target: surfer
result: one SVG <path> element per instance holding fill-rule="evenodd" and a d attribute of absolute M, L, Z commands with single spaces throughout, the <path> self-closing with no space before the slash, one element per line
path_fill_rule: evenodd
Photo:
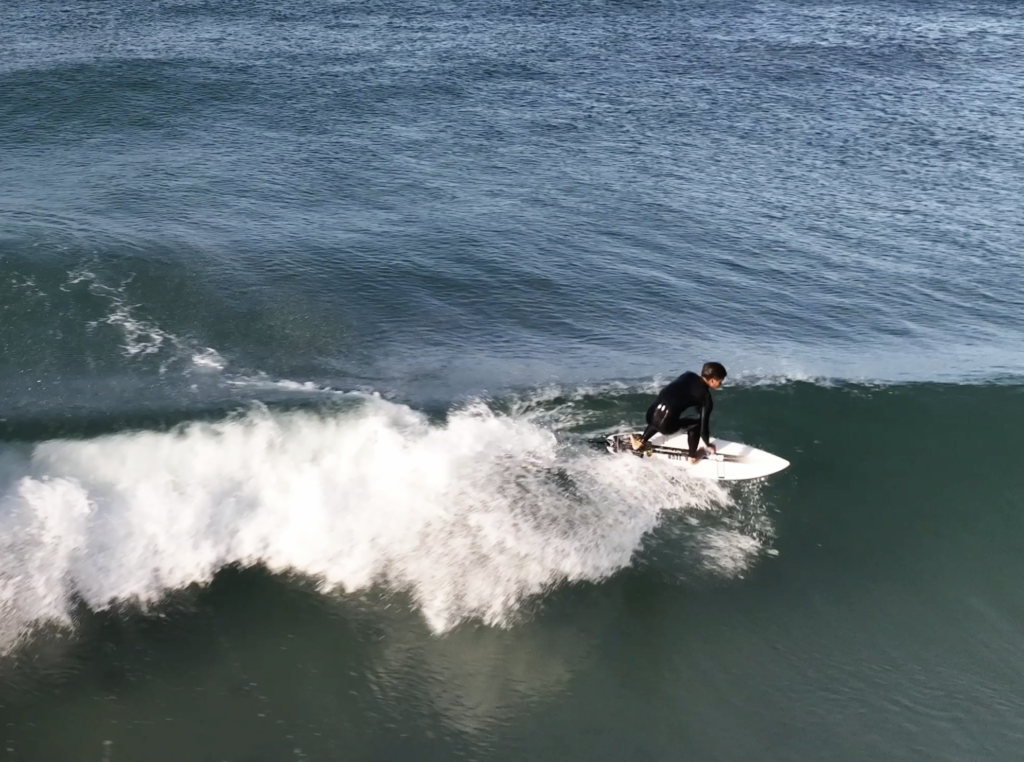
<path fill-rule="evenodd" d="M 697 450 L 701 437 L 707 444 L 707 454 L 715 454 L 716 448 L 710 444 L 709 421 L 713 406 L 711 390 L 719 389 L 728 372 L 720 362 L 705 362 L 700 375 L 687 371 L 662 389 L 646 414 L 647 426 L 641 438 L 631 433 L 630 440 L 633 450 L 641 450 L 655 433 L 660 433 L 666 436 L 685 430 L 688 434 L 689 463 L 697 463 Z M 683 413 L 690 408 L 698 408 L 700 418 L 683 417 Z"/>

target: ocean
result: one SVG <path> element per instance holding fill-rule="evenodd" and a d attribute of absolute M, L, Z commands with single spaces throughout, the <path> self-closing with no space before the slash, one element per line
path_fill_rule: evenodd
<path fill-rule="evenodd" d="M 3 0 L 0 12 L 0 761 L 550 760 L 1017 761 L 1024 746 L 1024 244 L 1024 6 L 1008 0 L 464 0 L 153 0 Z M 721 483 L 689 479 L 670 463 L 607 455 L 589 440 L 638 426 L 661 385 L 713 359 L 730 373 L 717 397 L 711 432 L 790 459 L 790 468 L 762 481 Z"/>

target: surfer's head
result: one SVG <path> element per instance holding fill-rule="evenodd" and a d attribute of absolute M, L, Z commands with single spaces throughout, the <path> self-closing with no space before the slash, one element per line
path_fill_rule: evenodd
<path fill-rule="evenodd" d="M 702 368 L 701 375 L 707 385 L 713 389 L 718 389 L 727 376 L 727 372 L 725 368 L 721 363 L 715 362 L 706 362 Z"/>

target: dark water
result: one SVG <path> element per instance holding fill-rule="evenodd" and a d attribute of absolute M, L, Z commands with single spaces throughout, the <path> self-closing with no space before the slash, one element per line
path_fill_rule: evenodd
<path fill-rule="evenodd" d="M 1017 85 L 1024 13 L 1014 2 L 828 2 L 438 3 L 7 2 L 0 9 L 0 734 L 0 760 L 552 759 L 1016 760 L 1024 743 L 1024 497 L 1024 262 L 1024 91 Z M 729 488 L 684 480 L 669 467 L 594 452 L 587 437 L 638 423 L 660 382 L 712 358 L 731 369 L 712 422 L 715 434 L 758 445 L 793 461 L 782 475 Z"/>

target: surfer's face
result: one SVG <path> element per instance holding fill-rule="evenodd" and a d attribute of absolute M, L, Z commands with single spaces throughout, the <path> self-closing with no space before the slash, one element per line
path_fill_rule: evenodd
<path fill-rule="evenodd" d="M 716 390 L 720 388 L 722 384 L 722 380 L 717 378 L 707 379 L 707 383 L 710 388 Z"/>

